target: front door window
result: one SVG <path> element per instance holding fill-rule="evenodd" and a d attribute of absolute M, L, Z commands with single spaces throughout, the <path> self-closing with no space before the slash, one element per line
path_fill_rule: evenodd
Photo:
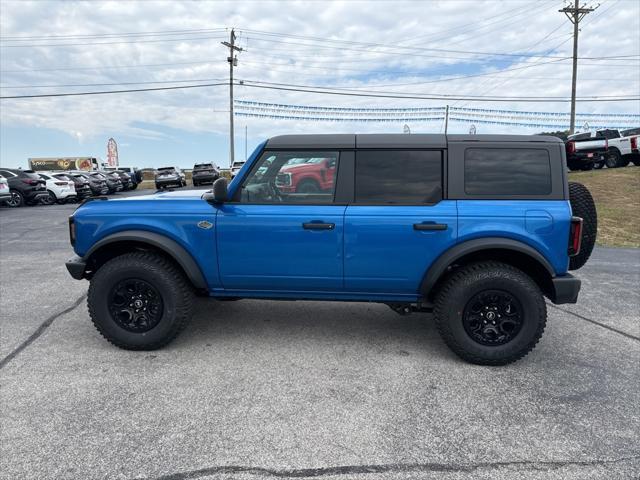
<path fill-rule="evenodd" d="M 265 152 L 253 167 L 244 182 L 240 190 L 240 202 L 250 204 L 329 204 L 333 202 L 338 164 L 338 152 L 322 151 L 311 152 L 272 151 Z"/>

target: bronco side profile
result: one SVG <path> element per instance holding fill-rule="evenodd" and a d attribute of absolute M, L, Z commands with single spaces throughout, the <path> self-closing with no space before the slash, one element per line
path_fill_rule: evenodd
<path fill-rule="evenodd" d="M 80 206 L 69 219 L 71 243 L 77 255 L 65 264 L 74 279 L 89 279 L 88 307 L 91 319 L 104 338 L 124 349 L 145 350 L 160 348 L 176 337 L 191 317 L 194 294 L 224 300 L 247 298 L 377 302 L 387 304 L 397 313 L 432 312 L 443 340 L 459 357 L 476 364 L 501 365 L 516 361 L 531 351 L 540 339 L 547 321 L 545 297 L 557 304 L 577 302 L 581 281 L 569 273 L 585 264 L 594 246 L 597 220 L 594 202 L 585 186 L 568 182 L 565 149 L 560 139 L 544 136 L 347 134 L 343 135 L 290 135 L 271 138 L 258 147 L 231 183 L 220 177 L 209 191 L 171 192 L 113 200 L 91 201 Z M 283 188 L 309 167 L 325 182 L 320 189 Z"/>

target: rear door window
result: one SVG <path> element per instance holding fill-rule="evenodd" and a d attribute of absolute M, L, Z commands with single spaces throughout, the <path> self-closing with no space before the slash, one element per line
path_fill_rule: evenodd
<path fill-rule="evenodd" d="M 548 151 L 544 149 L 480 148 L 469 148 L 465 150 L 464 163 L 464 186 L 466 194 L 475 195 L 545 195 L 551 193 L 551 165 Z"/>
<path fill-rule="evenodd" d="M 356 153 L 355 184 L 355 203 L 360 204 L 431 204 L 436 203 L 442 199 L 442 153 L 438 151 L 400 150 L 377 150 L 373 151 L 361 150 Z"/>

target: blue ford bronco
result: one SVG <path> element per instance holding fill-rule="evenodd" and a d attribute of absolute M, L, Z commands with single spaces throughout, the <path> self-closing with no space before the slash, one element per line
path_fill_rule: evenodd
<path fill-rule="evenodd" d="M 501 365 L 516 361 L 532 350 L 542 335 L 547 317 L 545 297 L 555 304 L 576 303 L 581 282 L 569 273 L 585 264 L 594 246 L 597 222 L 594 201 L 585 186 L 568 181 L 564 144 L 558 139 L 546 136 L 342 134 L 338 135 L 290 135 L 274 137 L 260 145 L 231 183 L 220 177 L 211 190 L 181 191 L 83 203 L 69 219 L 71 245 L 77 255 L 65 264 L 73 278 L 90 280 L 88 306 L 91 320 L 106 339 L 122 349 L 141 350 L 158 349 L 173 340 L 190 320 L 195 294 L 228 301 L 243 298 L 377 302 L 387 304 L 397 313 L 432 312 L 443 340 L 459 357 L 476 364 Z"/>

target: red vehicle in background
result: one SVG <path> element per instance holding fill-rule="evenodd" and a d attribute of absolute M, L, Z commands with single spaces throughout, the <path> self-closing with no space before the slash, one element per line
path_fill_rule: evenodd
<path fill-rule="evenodd" d="M 299 159 L 292 159 L 282 168 L 277 176 L 276 182 L 278 189 L 284 193 L 318 193 L 332 190 L 335 179 L 336 169 L 336 162 L 335 158 L 301 158 Z"/>

